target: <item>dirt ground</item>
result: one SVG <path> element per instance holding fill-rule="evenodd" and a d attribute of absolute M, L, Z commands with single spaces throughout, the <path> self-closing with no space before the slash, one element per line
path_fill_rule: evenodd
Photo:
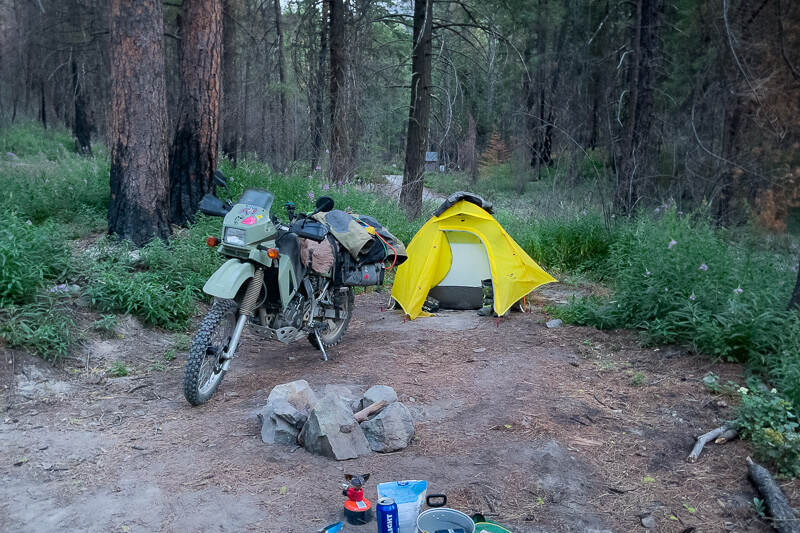
<path fill-rule="evenodd" d="M 514 313 L 501 320 L 477 317 L 473 312 L 444 312 L 436 317 L 405 321 L 400 311 L 383 311 L 387 293 L 357 296 L 356 313 L 342 345 L 330 350 L 328 363 L 304 341 L 287 346 L 247 337 L 217 394 L 208 405 L 192 408 L 181 396 L 185 336 L 142 328 L 133 318 L 122 321 L 114 338 L 89 336 L 75 356 L 57 369 L 34 357 L 6 349 L 0 367 L 0 530 L 35 532 L 72 531 L 111 532 L 187 531 L 311 532 L 341 518 L 343 473 L 371 473 L 365 495 L 374 501 L 376 482 L 406 479 L 427 479 L 430 492 L 446 492 L 449 506 L 468 513 L 481 512 L 519 532 L 567 532 L 644 531 L 640 518 L 651 515 L 658 531 L 770 531 L 751 509 L 754 493 L 746 477 L 747 444 L 739 441 L 709 446 L 695 465 L 685 462 L 695 436 L 733 417 L 727 398 L 708 395 L 700 381 L 709 370 L 726 379 L 741 380 L 741 367 L 714 363 L 675 347 L 641 349 L 633 332 L 605 332 L 570 326 L 548 329 L 538 301 L 530 313 Z M 274 385 L 304 378 L 318 392 L 328 383 L 365 387 L 390 384 L 415 416 L 416 436 L 411 446 L 400 452 L 340 462 L 309 454 L 302 448 L 262 444 L 256 415 Z M 105 373 L 118 360 L 135 370 L 132 376 L 111 379 Z M 784 485 L 791 500 L 798 501 L 798 482 Z M 346 527 L 345 531 L 374 531 L 375 523 Z M 543 292 L 550 299 L 563 299 L 557 287 Z M 164 361 L 164 352 L 179 351 L 174 361 Z"/>

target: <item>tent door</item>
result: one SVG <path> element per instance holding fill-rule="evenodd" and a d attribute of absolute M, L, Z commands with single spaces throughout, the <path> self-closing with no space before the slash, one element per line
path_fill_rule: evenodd
<path fill-rule="evenodd" d="M 486 247 L 477 236 L 471 233 L 463 231 L 444 231 L 449 244 L 452 257 L 450 269 L 444 279 L 435 287 L 430 290 L 429 295 L 440 301 L 440 307 L 448 309 L 477 309 L 482 306 L 483 296 L 480 280 L 492 278 Z"/>

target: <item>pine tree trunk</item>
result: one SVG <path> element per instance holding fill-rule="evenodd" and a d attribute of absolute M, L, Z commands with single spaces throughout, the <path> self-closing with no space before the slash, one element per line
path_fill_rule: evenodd
<path fill-rule="evenodd" d="M 329 0 L 330 20 L 329 32 L 330 38 L 330 85 L 329 89 L 331 121 L 330 176 L 332 180 L 344 180 L 348 177 L 350 164 L 348 154 L 347 130 L 345 92 L 345 67 L 344 14 L 345 6 L 343 0 Z"/>
<path fill-rule="evenodd" d="M 428 146 L 428 128 L 431 104 L 432 50 L 432 34 L 433 0 L 414 0 L 414 19 L 412 65 L 411 98 L 407 135 L 404 174 L 400 198 L 401 205 L 405 208 L 410 219 L 416 218 L 421 212 L 424 179 L 425 157 Z"/>
<path fill-rule="evenodd" d="M 72 68 L 74 107 L 74 114 L 73 133 L 76 145 L 76 152 L 92 157 L 91 134 L 93 127 L 89 114 L 89 110 L 85 98 L 83 88 L 79 81 L 77 65 L 75 61 L 72 61 Z"/>
<path fill-rule="evenodd" d="M 44 80 L 40 80 L 40 121 L 44 129 L 47 129 L 47 119 L 46 106 L 45 91 Z"/>
<path fill-rule="evenodd" d="M 235 167 L 238 159 L 239 139 L 241 128 L 239 110 L 239 88 L 237 68 L 236 22 L 239 12 L 239 0 L 225 0 L 223 23 L 223 49 L 222 66 L 223 76 L 222 80 L 223 100 L 223 118 L 221 127 L 222 151 Z"/>
<path fill-rule="evenodd" d="M 180 27 L 181 31 L 180 58 L 181 87 L 175 136 L 170 153 L 170 221 L 181 226 L 192 221 L 201 199 L 205 194 L 213 191 L 213 173 L 216 169 L 220 103 L 221 54 L 222 32 L 222 0 L 192 0 L 184 2 L 181 10 Z"/>
<path fill-rule="evenodd" d="M 110 31 L 111 36 L 111 126 L 109 138 L 111 143 L 110 198 L 108 217 L 110 232 L 141 246 L 154 238 L 165 238 L 171 233 L 168 221 L 169 197 L 167 166 L 167 131 L 166 89 L 164 69 L 163 26 L 162 4 L 160 0 L 113 0 L 111 4 Z"/>
<path fill-rule="evenodd" d="M 328 47 L 328 30 L 327 26 L 328 16 L 328 6 L 329 0 L 322 0 L 322 10 L 320 28 L 320 46 L 317 59 L 316 83 L 314 88 L 312 121 L 313 127 L 311 134 L 312 140 L 311 169 L 313 171 L 319 163 L 322 157 L 322 148 L 325 124 L 324 123 L 324 95 Z"/>
<path fill-rule="evenodd" d="M 633 46 L 628 82 L 628 90 L 627 121 L 618 171 L 615 199 L 615 209 L 623 215 L 632 214 L 638 203 L 648 167 L 649 160 L 647 156 L 648 144 L 653 112 L 653 97 L 655 89 L 655 61 L 659 46 L 660 28 L 663 10 L 663 0 L 637 0 L 634 19 Z"/>
<path fill-rule="evenodd" d="M 277 54 L 280 88 L 279 96 L 280 110 L 280 125 L 277 151 L 278 155 L 277 159 L 279 168 L 282 168 L 289 158 L 292 151 L 291 146 L 291 136 L 287 130 L 288 121 L 287 84 L 286 69 L 284 57 L 284 43 L 281 18 L 281 5 L 280 0 L 274 0 L 274 11 L 277 36 Z"/>

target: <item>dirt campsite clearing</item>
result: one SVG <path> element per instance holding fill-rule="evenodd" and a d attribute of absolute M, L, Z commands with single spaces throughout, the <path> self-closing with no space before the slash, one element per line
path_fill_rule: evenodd
<path fill-rule="evenodd" d="M 734 417 L 724 399 L 705 392 L 701 378 L 711 370 L 724 380 L 741 378 L 741 367 L 715 363 L 676 347 L 641 348 L 634 332 L 606 332 L 571 326 L 547 329 L 541 303 L 563 298 L 563 288 L 545 287 L 530 313 L 513 313 L 504 319 L 482 318 L 469 311 L 452 311 L 408 322 L 399 311 L 386 311 L 387 293 L 358 295 L 354 317 L 343 343 L 330 351 L 328 363 L 308 344 L 265 343 L 248 336 L 214 399 L 194 409 L 182 398 L 183 352 L 170 362 L 154 364 L 175 341 L 174 334 L 143 328 L 132 318 L 119 325 L 115 338 L 92 337 L 61 367 L 52 367 L 32 356 L 6 349 L 0 368 L 4 395 L 0 425 L 0 523 L 4 531 L 51 532 L 239 531 L 310 532 L 341 519 L 343 474 L 371 473 L 364 495 L 374 500 L 377 482 L 407 479 L 427 479 L 430 492 L 447 493 L 448 506 L 468 513 L 480 512 L 517 532 L 644 531 L 643 519 L 657 531 L 770 531 L 751 508 L 755 494 L 746 477 L 747 444 L 737 441 L 708 447 L 695 465 L 685 462 L 694 438 Z M 316 391 L 329 384 L 390 385 L 413 414 L 417 436 L 404 451 L 340 462 L 309 454 L 303 448 L 263 444 L 256 415 L 274 385 L 304 378 Z M 111 378 L 104 371 L 116 364 L 133 370 L 130 376 Z M 791 501 L 797 501 L 800 487 L 796 481 L 783 486 Z M 374 531 L 375 523 L 364 526 L 346 525 L 344 531 Z"/>

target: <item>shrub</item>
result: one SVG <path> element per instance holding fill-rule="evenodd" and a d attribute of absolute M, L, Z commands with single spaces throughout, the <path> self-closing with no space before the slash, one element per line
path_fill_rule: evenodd
<path fill-rule="evenodd" d="M 614 235 L 606 229 L 603 219 L 599 214 L 583 212 L 570 218 L 560 217 L 535 219 L 531 222 L 520 222 L 518 218 L 512 219 L 501 213 L 497 217 L 522 247 L 537 263 L 563 271 L 593 272 L 598 274 L 602 272 L 602 266 L 607 258 Z"/>
<path fill-rule="evenodd" d="M 790 257 L 727 241 L 701 217 L 692 219 L 669 209 L 658 218 L 643 217 L 638 221 L 620 225 L 602 268 L 613 280 L 613 297 L 609 299 L 576 299 L 566 308 L 552 310 L 563 320 L 605 328 L 641 328 L 646 343 L 684 343 L 698 351 L 728 360 L 746 362 L 754 369 L 765 373 L 770 381 L 794 402 L 800 403 L 800 314 L 784 311 L 793 280 Z"/>
<path fill-rule="evenodd" d="M 176 287 L 167 282 L 159 275 L 151 272 L 133 272 L 120 267 L 105 267 L 100 270 L 97 277 L 86 289 L 86 293 L 95 307 L 104 312 L 115 312 L 135 314 L 141 317 L 144 323 L 174 330 L 184 328 L 196 311 L 195 301 L 196 289 L 187 287 Z"/>
<path fill-rule="evenodd" d="M 50 297 L 42 296 L 35 302 L 23 306 L 0 309 L 0 316 L 4 323 L 0 329 L 0 335 L 5 338 L 10 346 L 26 347 L 42 356 L 45 360 L 53 362 L 66 355 L 76 339 L 76 327 L 71 309 L 58 297 Z"/>
<path fill-rule="evenodd" d="M 742 438 L 752 440 L 759 459 L 767 461 L 774 465 L 781 477 L 800 477 L 800 435 L 798 431 L 799 424 L 791 402 L 780 395 L 776 389 L 768 390 L 753 380 L 748 380 L 748 387 L 738 388 L 740 403 L 736 410 L 738 416 L 734 423 L 737 427 Z"/>
<path fill-rule="evenodd" d="M 29 302 L 37 291 L 44 287 L 46 283 L 53 283 L 63 280 L 70 270 L 70 255 L 67 246 L 59 236 L 58 227 L 51 220 L 39 225 L 14 214 L 0 210 L 0 307 Z"/>

